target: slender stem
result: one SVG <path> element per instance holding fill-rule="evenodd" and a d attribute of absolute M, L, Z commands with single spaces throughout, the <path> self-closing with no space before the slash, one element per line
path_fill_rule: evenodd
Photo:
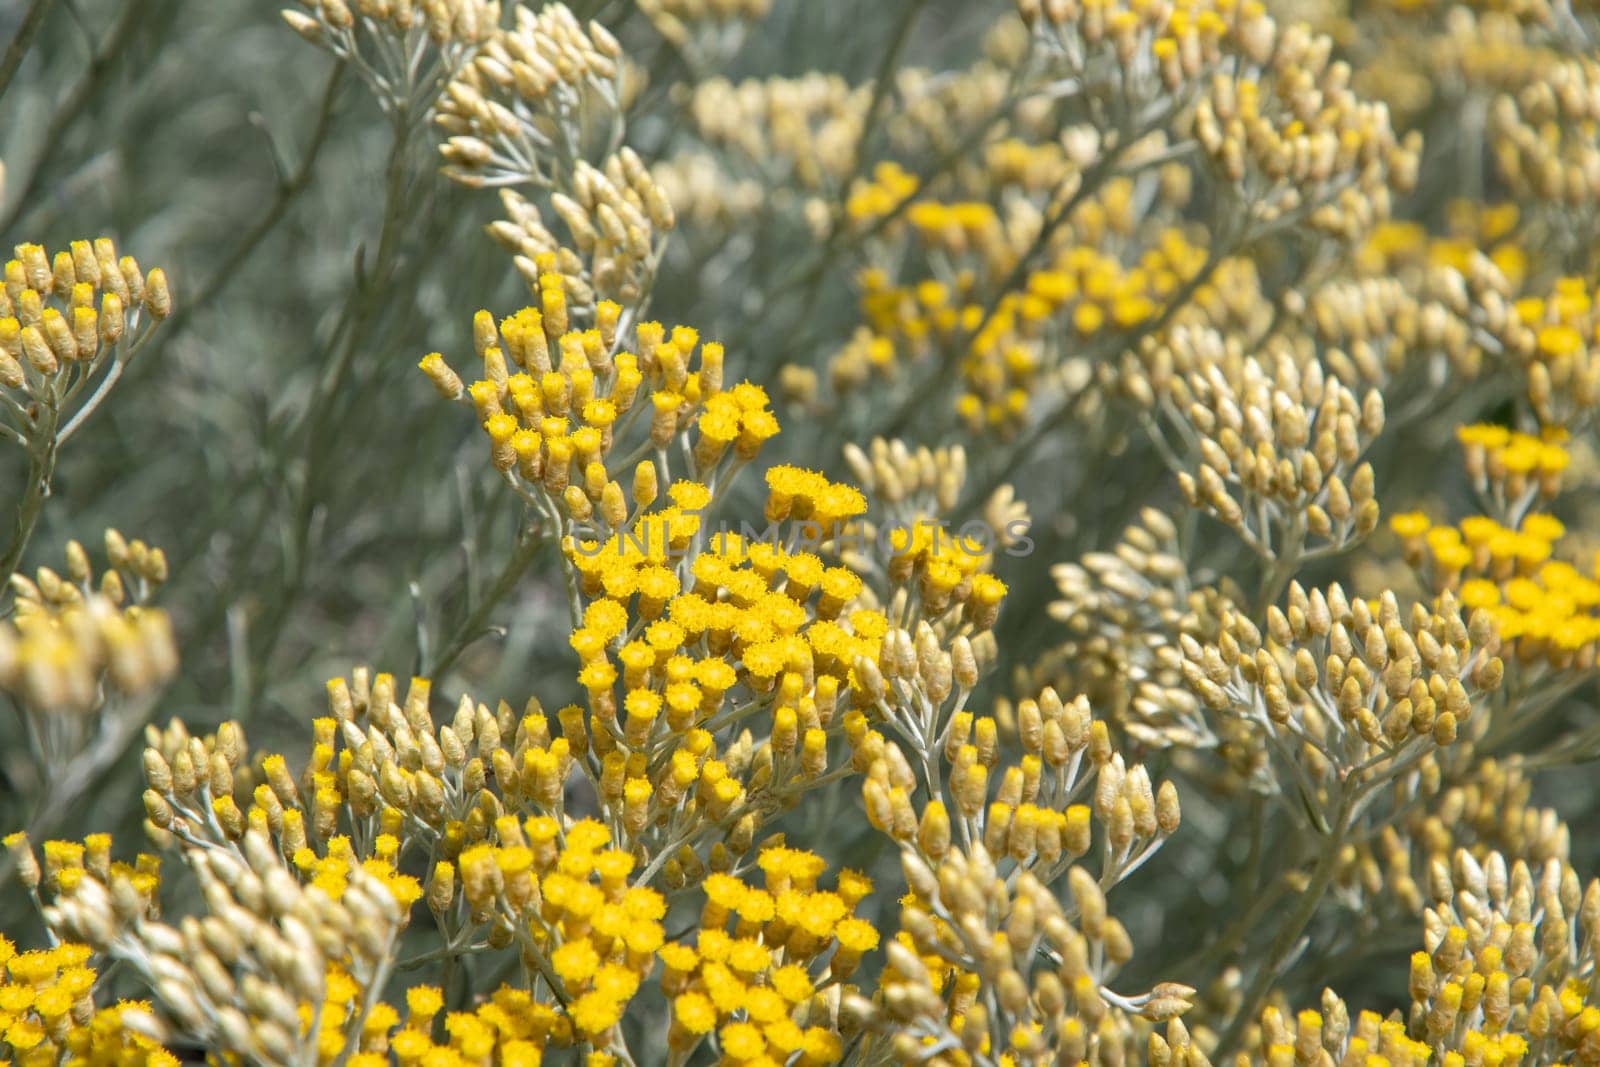
<path fill-rule="evenodd" d="M 1341 787 L 1338 807 L 1328 839 L 1320 845 L 1318 858 L 1296 907 L 1275 937 L 1212 1055 L 1213 1062 L 1224 1062 L 1230 1059 L 1246 1028 L 1259 1012 L 1280 972 L 1306 928 L 1312 920 L 1338 869 L 1344 844 L 1350 828 L 1350 810 L 1357 790 L 1345 784 Z"/>
<path fill-rule="evenodd" d="M 50 135 L 39 152 L 25 181 L 19 183 L 20 192 L 0 223 L 0 231 L 8 231 L 33 202 L 50 160 L 76 121 L 94 100 L 102 81 L 114 66 L 117 59 L 132 41 L 134 28 L 145 22 L 150 0 L 131 0 L 89 61 L 82 77 L 72 91 L 50 117 L 47 127 Z"/>
<path fill-rule="evenodd" d="M 855 143 L 850 172 L 839 188 L 847 195 L 852 184 L 864 171 L 866 162 L 865 153 L 881 116 L 884 103 L 888 96 L 891 81 L 916 19 L 926 5 L 927 0 L 908 0 L 900 19 L 895 27 L 890 45 L 883 53 L 874 77 L 872 94 Z M 836 205 L 837 212 L 836 227 L 844 224 L 843 201 Z"/>
<path fill-rule="evenodd" d="M 58 434 L 56 442 L 58 446 L 65 443 L 84 423 L 94 412 L 120 379 L 129 360 L 120 353 L 113 358 L 112 367 L 91 396 L 72 416 Z"/>
<path fill-rule="evenodd" d="M 535 529 L 525 529 L 519 537 L 517 544 L 491 589 L 462 622 L 435 661 L 426 664 L 419 674 L 436 679 L 452 666 L 456 660 L 483 630 L 494 610 L 511 591 L 526 571 L 544 540 Z"/>
<path fill-rule="evenodd" d="M 169 336 L 175 334 L 197 308 L 208 306 L 224 290 L 266 237 L 276 228 L 294 201 L 309 185 L 314 165 L 330 133 L 338 96 L 349 66 L 340 60 L 330 73 L 324 89 L 312 134 L 298 166 L 293 173 L 280 179 L 273 201 L 258 221 L 247 230 L 221 264 L 199 289 L 194 297 L 183 302 L 167 324 Z"/>
<path fill-rule="evenodd" d="M 34 0 L 0 61 L 0 98 L 4 95 L 33 42 L 55 0 Z"/>
<path fill-rule="evenodd" d="M 43 410 L 43 422 L 35 429 L 34 444 L 30 454 L 26 488 L 14 521 L 12 536 L 0 560 L 0 590 L 6 588 L 19 565 L 24 552 L 40 518 L 45 501 L 50 496 L 50 485 L 57 457 L 56 423 L 59 413 L 51 406 Z"/>
<path fill-rule="evenodd" d="M 332 407 L 341 395 L 356 354 L 388 288 L 398 254 L 403 222 L 408 214 L 409 156 L 415 130 L 409 116 L 400 112 L 394 116 L 394 136 L 385 170 L 384 210 L 377 248 L 369 264 L 358 260 L 355 278 L 330 342 L 335 352 L 292 432 L 302 436 L 301 481 L 294 491 L 282 589 L 265 623 L 258 629 L 262 640 L 253 655 L 252 702 L 259 696 L 269 674 L 265 666 L 279 644 L 294 606 L 304 588 L 316 506 L 342 424 Z"/>

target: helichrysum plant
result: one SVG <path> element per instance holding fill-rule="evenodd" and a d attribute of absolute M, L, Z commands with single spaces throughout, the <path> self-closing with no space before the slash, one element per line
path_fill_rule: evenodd
<path fill-rule="evenodd" d="M 0 228 L 8 232 L 0 322 L 0 1064 L 427 1067 L 776 1065 L 1434 1067 L 1600 1064 L 1597 669 L 1600 665 L 1599 19 L 1582 5 L 1272 0 L 305 0 L 278 12 L 133 0 L 32 0 L 0 19 Z M 34 243 L 88 225 L 114 238 Z"/>

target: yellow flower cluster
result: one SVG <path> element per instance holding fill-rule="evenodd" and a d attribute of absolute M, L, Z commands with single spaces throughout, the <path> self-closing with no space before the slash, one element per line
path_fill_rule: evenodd
<path fill-rule="evenodd" d="M 1376 277 L 1391 275 L 1410 282 L 1409 274 L 1420 268 L 1449 268 L 1464 276 L 1471 272 L 1475 255 L 1482 254 L 1501 272 L 1513 290 L 1520 287 L 1528 271 L 1528 255 L 1516 238 L 1521 216 L 1516 202 L 1487 203 L 1469 200 L 1454 200 L 1447 204 L 1445 233 L 1436 235 L 1416 221 L 1391 220 L 1375 227 L 1355 256 L 1354 266 L 1361 275 Z"/>
<path fill-rule="evenodd" d="M 1431 1064 L 1465 1067 L 1493 1064 L 1600 1063 L 1600 1007 L 1596 1004 L 1590 971 L 1594 957 L 1594 925 L 1600 921 L 1600 883 L 1581 884 L 1571 866 L 1556 860 L 1533 867 L 1491 851 L 1481 861 L 1460 850 L 1435 868 L 1432 903 L 1423 915 L 1424 947 L 1410 957 L 1408 1010 L 1385 1020 L 1370 1010 L 1352 1019 L 1347 1004 L 1330 990 L 1323 994 L 1321 1010 L 1300 1010 L 1291 1023 L 1278 1008 L 1268 1008 L 1252 1030 L 1250 1063 L 1296 1065 L 1384 1061 L 1416 1067 Z"/>
<path fill-rule="evenodd" d="M 876 948 L 880 936 L 870 923 L 853 915 L 858 904 L 871 890 L 871 881 L 853 871 L 840 871 L 837 890 L 820 890 L 816 884 L 827 864 L 813 853 L 773 847 L 763 850 L 757 862 L 765 878 L 765 888 L 756 888 L 730 873 L 711 874 L 703 883 L 705 898 L 695 944 L 675 943 L 661 948 L 661 987 L 673 1006 L 668 1041 L 675 1062 L 685 1062 L 704 1039 L 713 1034 L 726 1064 L 789 1063 L 813 1067 L 838 1062 L 844 1045 L 839 1029 L 837 990 L 828 989 L 851 978 L 864 954 Z"/>
<path fill-rule="evenodd" d="M 433 1034 L 445 1001 L 440 988 L 417 984 L 406 991 L 406 1016 L 400 1028 L 387 1036 L 387 1050 L 381 1046 L 350 1059 L 351 1067 L 379 1067 L 392 1061 L 406 1067 L 463 1067 L 487 1063 L 499 1067 L 539 1067 L 546 1047 L 562 1038 L 562 1019 L 526 991 L 504 985 L 476 1005 L 473 1010 L 443 1013 L 444 1042 L 435 1042 Z M 385 1027 L 393 1027 L 399 1014 L 386 1005 L 378 1005 L 373 1014 L 383 1013 Z M 588 1061 L 591 1067 L 601 1067 L 611 1061 L 593 1054 Z"/>
<path fill-rule="evenodd" d="M 1013 432 L 1027 422 L 1030 394 L 1055 371 L 1059 353 L 1091 345 L 1109 355 L 1158 319 L 1171 298 L 1200 271 L 1206 257 L 1180 226 L 1153 228 L 1137 242 L 1134 181 L 1117 177 L 1072 208 L 1057 240 L 1044 230 L 1046 219 L 1017 212 L 1005 223 L 988 202 L 917 199 L 905 212 L 905 226 L 932 261 L 953 263 L 955 269 L 915 283 L 894 285 L 881 270 L 864 272 L 861 303 L 866 325 L 829 364 L 830 384 L 835 394 L 862 387 L 871 377 L 890 377 L 934 354 L 958 364 L 966 390 L 956 399 L 956 411 L 971 431 Z M 879 165 L 872 179 L 860 181 L 847 204 L 858 223 L 871 224 L 916 197 L 916 182 L 891 162 Z M 1030 242 L 1047 240 L 1051 251 L 1038 269 L 1025 272 L 1016 288 L 992 291 L 1014 271 Z M 1026 187 L 1029 166 L 1015 161 L 997 168 L 992 177 L 998 188 Z M 813 390 L 809 379 L 790 368 L 789 391 L 802 400 Z M 1163 182 L 1163 194 L 1174 206 L 1182 202 L 1186 185 Z M 1027 150 L 1019 141 L 1001 142 L 1011 156 Z M 1063 176 L 1074 173 L 1065 159 L 1053 161 Z"/>
<path fill-rule="evenodd" d="M 880 611 L 850 607 L 862 591 L 862 579 L 847 567 L 826 565 L 814 552 L 789 551 L 774 539 L 749 540 L 724 531 L 679 565 L 673 558 L 690 547 L 697 520 L 674 513 L 681 503 L 643 523 L 644 546 L 628 535 L 570 546 L 569 556 L 588 604 L 571 639 L 582 665 L 577 679 L 587 692 L 587 723 L 578 708 L 563 711 L 564 739 L 600 760 L 596 784 L 601 800 L 630 838 L 655 825 L 675 854 L 669 876 L 682 877 L 681 864 L 697 864 L 692 848 L 735 826 L 734 840 L 749 848 L 750 834 L 783 798 L 820 784 L 828 765 L 829 739 L 839 733 L 838 709 L 861 697 L 856 663 L 875 659 L 888 622 Z M 835 523 L 864 509 L 858 493 L 791 468 L 773 468 L 766 515 L 775 523 L 794 514 Z M 770 715 L 771 736 L 754 749 L 747 733 L 719 753 L 718 734 L 761 713 Z M 709 498 L 704 486 L 678 482 L 668 495 L 699 510 Z"/>
<path fill-rule="evenodd" d="M 104 364 L 131 356 L 138 340 L 141 311 L 158 321 L 171 314 L 172 302 L 164 271 L 157 267 L 145 274 L 131 256 L 120 256 L 110 238 L 74 241 L 69 249 L 51 254 L 40 244 L 20 244 L 4 268 L 3 296 L 0 300 L 0 387 L 30 396 L 55 408 L 63 407 Z"/>
<path fill-rule="evenodd" d="M 1512 335 L 1513 350 L 1521 361 L 1527 380 L 1528 398 L 1544 427 L 1579 428 L 1600 408 L 1600 311 L 1591 288 L 1582 278 L 1567 277 L 1556 280 L 1550 293 L 1542 298 L 1533 296 L 1517 301 L 1513 310 L 1522 329 Z"/>
<path fill-rule="evenodd" d="M 697 331 L 681 325 L 669 332 L 657 322 L 640 323 L 635 331 L 640 355 L 618 350 L 621 307 L 602 300 L 592 329 L 570 329 L 564 278 L 553 271 L 554 255 L 545 254 L 539 268 L 540 308 L 526 308 L 496 325 L 488 312 L 480 311 L 474 321 L 475 343 L 485 376 L 466 387 L 437 352 L 422 359 L 421 367 L 444 397 L 470 400 L 489 440 L 491 461 L 541 514 L 555 521 L 565 535 L 577 523 L 613 533 L 654 501 L 667 463 L 659 456 L 676 437 L 692 433 L 693 475 L 710 484 L 753 456 L 779 429 L 762 389 L 747 383 L 723 390 L 723 346 L 711 341 L 701 345 Z M 632 475 L 633 511 L 607 462 L 616 443 L 637 420 L 646 423 L 646 439 L 638 450 L 655 449 L 659 462 L 641 462 Z M 689 511 L 704 506 L 702 502 L 677 506 Z M 689 371 L 698 347 L 698 367 Z"/>
<path fill-rule="evenodd" d="M 455 884 L 472 923 L 495 922 L 489 943 L 516 941 L 525 961 L 548 982 L 570 1024 L 549 1023 L 543 1028 L 556 1037 L 579 1038 L 601 1049 L 654 964 L 656 950 L 664 944 L 665 899 L 655 890 L 628 885 L 636 863 L 633 854 L 610 847 L 611 833 L 597 820 L 579 820 L 564 829 L 554 816 L 533 817 L 520 825 L 515 817 L 505 815 L 495 823 L 497 844 L 478 844 L 461 851 L 454 864 L 441 860 L 435 867 L 428 891 L 429 907 L 442 917 L 456 907 Z"/>
<path fill-rule="evenodd" d="M 178 1059 L 143 1033 L 125 1024 L 123 1014 L 150 1019 L 148 1004 L 127 1002 L 97 1011 L 92 996 L 97 972 L 89 964 L 92 952 L 83 944 L 63 943 L 48 949 L 18 952 L 10 941 L 0 936 L 0 1054 L 20 1067 L 177 1067 Z"/>
<path fill-rule="evenodd" d="M 16 595 L 14 617 L 0 622 L 0 691 L 12 694 L 26 707 L 41 713 L 68 711 L 83 714 L 104 706 L 108 690 L 129 696 L 154 691 L 171 678 L 178 664 L 169 619 L 162 610 L 146 606 L 145 600 L 168 576 L 164 552 L 137 540 L 128 543 L 116 530 L 108 530 L 104 538 L 110 565 L 96 583 L 86 550 L 75 540 L 66 546 L 66 575 L 40 566 L 32 579 L 19 574 L 10 580 Z"/>
<path fill-rule="evenodd" d="M 1505 518 L 1504 523 L 1486 515 L 1470 516 L 1453 525 L 1434 525 L 1422 511 L 1393 517 L 1390 528 L 1400 537 L 1407 559 L 1434 591 L 1453 590 L 1466 607 L 1485 610 L 1518 663 L 1545 662 L 1558 669 L 1586 669 L 1594 663 L 1600 640 L 1600 559 L 1588 574 L 1556 555 L 1566 529 L 1562 522 L 1549 514 L 1528 510 L 1534 502 L 1554 497 L 1569 455 L 1563 446 L 1494 426 L 1464 426 L 1460 431 L 1468 470 Z"/>

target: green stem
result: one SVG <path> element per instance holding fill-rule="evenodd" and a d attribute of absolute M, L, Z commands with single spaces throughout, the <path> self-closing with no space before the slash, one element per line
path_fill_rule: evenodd
<path fill-rule="evenodd" d="M 0 62 L 0 97 L 2 97 L 16 73 L 55 0 L 34 0 Z"/>
<path fill-rule="evenodd" d="M 12 536 L 0 560 L 0 590 L 4 590 L 17 570 L 24 552 L 40 518 L 45 501 L 50 496 L 50 485 L 57 457 L 56 424 L 58 414 L 52 406 L 43 409 L 44 422 L 36 427 L 35 444 L 30 453 L 27 486 L 15 517 Z"/>
<path fill-rule="evenodd" d="M 536 529 L 526 528 L 519 537 L 517 544 L 491 589 L 463 621 L 436 660 L 425 665 L 420 672 L 424 677 L 437 678 L 447 671 L 484 629 L 492 612 L 511 591 L 531 564 L 543 540 Z"/>
<path fill-rule="evenodd" d="M 1306 928 L 1310 924 L 1338 869 L 1342 852 L 1350 827 L 1350 810 L 1357 790 L 1343 784 L 1331 834 L 1319 846 L 1319 856 L 1296 907 L 1275 937 L 1212 1055 L 1213 1062 L 1223 1062 L 1230 1059 L 1250 1022 L 1257 1016 L 1281 970 Z"/>
<path fill-rule="evenodd" d="M 37 155 L 25 181 L 15 184 L 21 189 L 0 223 L 0 231 L 9 231 L 34 201 L 51 160 L 70 130 L 95 99 L 103 81 L 132 41 L 134 28 L 147 23 L 151 0 L 134 0 L 127 4 L 117 22 L 107 33 L 86 66 L 83 75 L 71 92 L 52 114 L 46 127 L 50 133 Z"/>
<path fill-rule="evenodd" d="M 294 173 L 279 180 L 273 202 L 230 251 L 223 262 L 199 290 L 194 298 L 183 302 L 167 324 L 169 337 L 173 336 L 196 309 L 208 306 L 224 290 L 266 237 L 277 227 L 294 201 L 309 185 L 314 165 L 330 133 L 339 93 L 348 67 L 342 60 L 335 65 L 325 85 L 311 138 Z"/>

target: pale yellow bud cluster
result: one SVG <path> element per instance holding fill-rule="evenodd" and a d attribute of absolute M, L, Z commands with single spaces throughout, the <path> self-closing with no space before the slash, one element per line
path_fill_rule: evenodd
<path fill-rule="evenodd" d="M 1047 608 L 1051 617 L 1065 626 L 1067 637 L 1036 670 L 1075 691 L 1083 692 L 1133 739 L 1150 747 L 1210 748 L 1217 744 L 1216 724 L 1208 722 L 1197 698 L 1184 686 L 1176 641 L 1183 633 L 1200 639 L 1216 635 L 1222 611 L 1231 606 L 1230 598 L 1216 587 L 1196 585 L 1190 574 L 1174 522 L 1164 512 L 1146 507 L 1108 551 L 1089 553 L 1076 562 L 1056 565 L 1049 571 L 1061 596 Z"/>
<path fill-rule="evenodd" d="M 308 1033 L 300 1017 L 301 1003 L 321 1004 L 326 994 L 330 967 L 342 967 L 371 998 L 382 993 L 368 984 L 388 971 L 400 918 L 400 907 L 379 879 L 358 868 L 350 871 L 347 884 L 336 900 L 319 887 L 301 885 L 265 832 L 250 831 L 235 850 L 208 846 L 186 847 L 183 860 L 195 874 L 204 911 L 174 926 L 151 919 L 149 893 L 139 891 L 138 876 L 113 871 L 108 882 L 88 871 L 61 888 L 44 913 L 52 929 L 79 940 L 134 970 L 151 987 L 165 1012 L 183 1030 L 219 1052 L 254 1062 L 300 1062 L 318 1039 L 314 1028 Z"/>
<path fill-rule="evenodd" d="M 76 540 L 67 543 L 65 575 L 41 566 L 32 579 L 17 573 L 10 581 L 15 597 L 13 618 L 0 622 L 0 692 L 8 692 L 33 711 L 87 713 L 102 707 L 112 692 L 128 698 L 150 693 L 168 682 L 178 667 L 170 621 L 164 612 L 143 602 L 167 577 L 167 561 L 161 550 L 139 541 L 127 542 L 116 530 L 107 530 L 105 540 L 110 566 L 96 583 L 86 550 Z"/>
<path fill-rule="evenodd" d="M 1588 55 L 1561 57 L 1551 54 L 1540 67 L 1537 77 L 1516 92 L 1497 98 L 1491 111 L 1492 153 L 1501 175 L 1519 199 L 1542 201 L 1542 206 L 1558 213 L 1558 217 L 1583 217 L 1600 195 L 1600 152 L 1591 133 L 1600 115 L 1600 63 Z"/>
<path fill-rule="evenodd" d="M 906 852 L 903 863 L 910 893 L 901 909 L 901 931 L 889 945 L 877 999 L 851 998 L 844 1008 L 862 1019 L 872 1051 L 894 1062 L 950 1065 L 997 1062 L 1119 1064 L 1149 1052 L 1152 1062 L 1206 1064 L 1206 1058 L 1178 1017 L 1191 1007 L 1194 989 L 1167 981 L 1131 997 L 1114 992 L 1108 985 L 1133 954 L 1132 938 L 1120 921 L 1109 913 L 1103 885 L 1080 866 L 1069 869 L 1068 891 L 1058 896 L 1026 870 L 1006 879 L 983 845 L 964 849 L 952 849 L 934 865 Z"/>
<path fill-rule="evenodd" d="M 955 511 L 967 473 L 966 451 L 961 445 L 931 449 L 926 446 L 912 447 L 902 440 L 874 437 L 866 450 L 853 442 L 844 444 L 843 456 L 860 489 L 876 502 L 889 507 L 905 505 L 927 512 L 942 513 Z"/>
<path fill-rule="evenodd" d="M 714 55 L 732 52 L 741 36 L 730 31 L 745 29 L 745 25 L 763 20 L 769 12 L 772 0 L 640 0 L 638 8 L 658 34 L 678 48 L 690 50 L 697 58 L 704 58 L 708 49 L 715 48 Z"/>
<path fill-rule="evenodd" d="M 412 121 L 417 103 L 432 104 L 439 84 L 464 63 L 493 35 L 500 20 L 500 0 L 298 0 L 300 6 L 281 10 L 285 22 L 304 39 L 350 64 L 372 91 L 386 113 L 398 122 Z"/>
<path fill-rule="evenodd" d="M 1324 372 L 1320 361 L 1299 361 L 1286 351 L 1254 357 L 1244 355 L 1239 341 L 1212 330 L 1179 327 L 1155 350 L 1149 379 L 1125 378 L 1140 402 L 1154 405 L 1159 388 L 1162 409 L 1181 413 L 1176 436 L 1189 455 L 1178 469 L 1178 483 L 1186 501 L 1233 529 L 1260 557 L 1298 562 L 1311 553 L 1334 553 L 1372 532 L 1379 519 L 1372 466 L 1360 460 L 1365 447 L 1384 427 L 1383 397 L 1374 389 L 1360 397 Z"/>
<path fill-rule="evenodd" d="M 1394 276 L 1338 280 L 1313 291 L 1301 310 L 1322 346 L 1319 355 L 1330 373 L 1349 388 L 1383 386 L 1411 371 L 1414 379 L 1428 381 L 1451 375 L 1452 384 L 1476 378 L 1484 362 L 1484 351 L 1474 327 L 1485 302 L 1499 310 L 1488 314 L 1490 321 L 1504 322 L 1505 301 L 1490 289 L 1481 301 L 1470 297 L 1461 275 L 1444 268 L 1437 273 L 1443 288 L 1467 298 L 1458 306 L 1413 290 Z"/>
<path fill-rule="evenodd" d="M 703 140 L 716 149 L 744 160 L 759 173 L 786 178 L 801 191 L 816 192 L 847 179 L 855 163 L 854 155 L 871 90 L 850 85 L 839 76 L 813 72 L 794 78 L 753 79 L 735 83 L 717 77 L 698 82 L 689 103 L 689 116 Z"/>
<path fill-rule="evenodd" d="M 1392 191 L 1407 192 L 1415 182 L 1421 137 L 1398 137 L 1383 105 L 1361 101 L 1351 89 L 1349 65 L 1332 59 L 1333 41 L 1298 25 L 1276 32 L 1267 19 L 1258 39 L 1241 41 L 1249 72 L 1216 74 L 1197 104 L 1194 129 L 1197 139 L 1227 188 L 1232 188 L 1251 224 L 1269 230 L 1302 220 L 1311 228 L 1344 240 L 1356 240 L 1389 216 Z"/>
<path fill-rule="evenodd" d="M 983 52 L 971 65 L 944 72 L 909 66 L 897 72 L 894 88 L 901 103 L 884 116 L 884 124 L 897 153 L 952 153 L 1004 105 L 1013 72 L 1027 62 L 1028 40 L 1021 22 L 1001 17 L 993 25 L 983 42 Z M 1049 109 L 1044 94 L 1020 102 L 1016 119 L 1018 132 L 1043 139 L 1048 137 L 1048 120 L 1040 121 Z M 973 182 L 977 166 L 968 164 L 959 174 L 964 185 Z"/>
<path fill-rule="evenodd" d="M 1404 613 L 1393 593 L 1386 591 L 1375 604 L 1347 597 L 1340 585 L 1306 591 L 1293 582 L 1285 609 L 1269 606 L 1265 636 L 1246 615 L 1225 611 L 1216 641 L 1204 643 L 1186 635 L 1180 638 L 1185 679 L 1209 710 L 1245 720 L 1269 740 L 1275 757 L 1294 765 L 1285 769 L 1285 782 L 1315 783 L 1331 795 L 1414 769 L 1464 733 L 1475 734 L 1488 715 L 1474 707 L 1483 694 L 1498 687 L 1505 673 L 1488 615 L 1476 611 L 1468 624 L 1450 593 L 1443 594 L 1433 609 L 1419 602 Z M 1421 772 L 1437 778 L 1438 766 Z M 1307 803 L 1322 803 L 1325 798 L 1309 797 Z"/>
<path fill-rule="evenodd" d="M 301 0 L 310 15 L 296 9 L 285 9 L 282 14 L 291 27 L 312 42 L 325 44 L 338 54 L 339 47 L 348 43 L 348 36 L 360 22 L 370 32 L 378 32 L 409 40 L 409 35 L 420 30 L 438 48 L 454 44 L 475 45 L 488 37 L 499 20 L 499 3 L 494 0 Z"/>
<path fill-rule="evenodd" d="M 1179 825 L 1180 811 L 1176 790 L 1169 782 L 1156 789 L 1142 764 L 1130 768 L 1114 750 L 1106 723 L 1093 721 L 1087 700 L 1081 698 L 1065 703 L 1048 687 L 1038 697 L 1006 708 L 1007 729 L 1022 749 L 1017 763 L 1003 766 L 999 720 L 956 710 L 943 733 L 942 751 L 922 761 L 938 773 L 931 783 L 936 789 L 919 814 L 912 799 L 919 783 L 899 748 L 887 746 L 879 759 L 871 735 L 856 746 L 858 759 L 871 759 L 863 789 L 868 819 L 875 827 L 935 863 L 953 846 L 981 841 L 996 862 L 1025 869 L 1048 885 L 1091 848 L 1096 822 L 1103 842 L 1105 878 L 1112 884 L 1141 866 Z M 890 716 L 889 725 L 906 740 L 913 756 L 921 755 L 910 716 L 902 712 Z M 1090 804 L 1073 803 L 1093 786 Z M 948 776 L 949 806 L 938 784 Z"/>
<path fill-rule="evenodd" d="M 685 152 L 659 162 L 651 168 L 652 178 L 682 220 L 689 236 L 718 235 L 756 216 L 767 205 L 767 191 L 760 181 L 752 177 L 731 173 L 721 166 L 717 157 L 709 152 Z"/>
<path fill-rule="evenodd" d="M 470 187 L 528 184 L 566 189 L 575 164 L 588 156 L 584 146 L 604 134 L 612 146 L 621 138 L 610 134 L 621 120 L 624 62 L 620 44 L 598 21 L 582 24 L 565 4 L 553 3 L 536 10 L 519 4 L 514 10 L 514 26 L 495 30 L 443 90 L 436 123 L 448 137 L 440 147 L 447 175 Z"/>
<path fill-rule="evenodd" d="M 639 303 L 652 286 L 666 237 L 675 224 L 675 215 L 666 195 L 634 152 L 624 147 L 598 169 L 581 160 L 574 166 L 570 196 L 560 191 L 551 195 L 551 210 L 566 226 L 575 255 L 548 231 L 537 206 L 513 190 L 502 190 L 501 199 L 508 217 L 489 226 L 490 235 L 514 257 L 518 271 L 537 292 L 541 257 L 554 253 L 570 298 L 576 306 L 592 308 L 600 298 L 631 305 Z"/>
<path fill-rule="evenodd" d="M 1481 761 L 1398 825 L 1385 826 L 1376 839 L 1351 848 L 1350 863 L 1339 879 L 1355 906 L 1374 912 L 1397 912 L 1409 919 L 1420 915 L 1450 881 L 1451 858 L 1459 853 L 1480 857 L 1490 850 L 1506 862 L 1524 862 L 1538 869 L 1551 861 L 1566 863 L 1570 856 L 1570 831 L 1552 808 L 1535 807 L 1530 800 L 1533 785 L 1520 760 L 1500 761 L 1490 759 Z"/>

